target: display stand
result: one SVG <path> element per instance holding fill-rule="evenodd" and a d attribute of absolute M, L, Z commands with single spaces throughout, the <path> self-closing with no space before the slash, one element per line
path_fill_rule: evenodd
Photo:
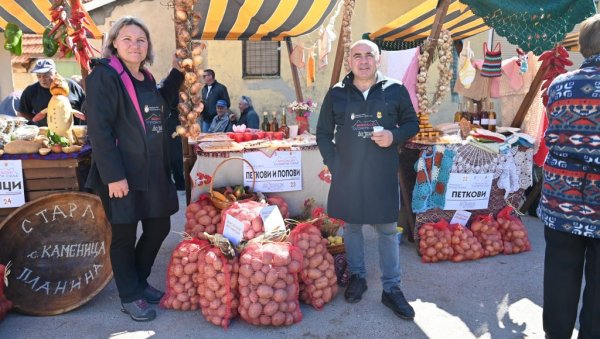
<path fill-rule="evenodd" d="M 45 156 L 26 154 L 10 155 L 4 154 L 0 160 L 14 160 L 18 159 L 22 160 L 23 175 L 25 190 L 25 200 L 27 203 L 47 195 L 55 193 L 73 191 L 84 191 L 86 177 L 89 170 L 91 159 L 91 149 L 89 145 L 79 152 L 68 154 L 52 154 Z M 0 222 L 4 219 L 17 208 L 4 208 L 0 210 Z"/>

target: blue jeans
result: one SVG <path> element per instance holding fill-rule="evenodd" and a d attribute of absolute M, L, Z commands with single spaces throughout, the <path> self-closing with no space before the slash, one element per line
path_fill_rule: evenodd
<path fill-rule="evenodd" d="M 397 234 L 397 223 L 389 223 L 387 224 L 373 224 L 372 226 L 377 231 L 378 235 L 379 263 L 382 274 L 381 279 L 384 291 L 388 292 L 394 287 L 400 285 L 400 269 L 399 246 Z M 366 269 L 364 261 L 364 239 L 362 229 L 363 225 L 359 224 L 345 224 L 344 229 L 344 239 L 349 270 L 352 275 L 356 274 L 362 278 L 366 278 Z"/>
<path fill-rule="evenodd" d="M 203 120 L 202 119 L 201 124 L 202 133 L 207 133 L 209 129 L 211 124 L 210 122 L 207 122 Z"/>

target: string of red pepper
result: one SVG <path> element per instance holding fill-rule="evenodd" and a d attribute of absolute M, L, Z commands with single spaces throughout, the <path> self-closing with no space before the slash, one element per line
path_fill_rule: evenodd
<path fill-rule="evenodd" d="M 546 70 L 545 71 L 543 79 L 544 81 L 541 87 L 542 93 L 542 97 L 544 106 L 547 106 L 548 100 L 548 89 L 553 80 L 559 75 L 567 72 L 566 67 L 574 64 L 569 58 L 569 55 L 566 49 L 562 45 L 558 45 L 549 51 L 545 51 L 539 58 L 542 63 L 541 67 Z"/>
<path fill-rule="evenodd" d="M 89 71 L 90 69 L 89 64 L 90 58 L 94 55 L 94 51 L 100 52 L 90 44 L 87 38 L 87 34 L 94 36 L 89 28 L 90 24 L 80 0 L 70 0 L 70 4 L 65 0 L 53 0 L 50 10 L 52 28 L 46 35 L 57 43 L 61 58 L 75 56 L 81 67 Z M 68 10 L 70 8 L 70 15 Z"/>

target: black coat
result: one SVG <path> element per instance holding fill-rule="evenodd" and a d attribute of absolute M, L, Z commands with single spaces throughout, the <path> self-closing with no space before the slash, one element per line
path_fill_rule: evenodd
<path fill-rule="evenodd" d="M 350 223 L 361 224 L 376 224 L 396 222 L 398 217 L 399 203 L 399 192 L 398 179 L 399 157 L 397 146 L 416 134 L 419 129 L 418 120 L 406 88 L 399 82 L 378 74 L 378 81 L 372 86 L 366 100 L 361 91 L 352 84 L 353 76 L 351 72 L 344 79 L 329 90 L 322 105 L 317 127 L 317 143 L 322 156 L 332 175 L 332 179 L 327 208 L 330 215 Z M 393 133 L 393 144 L 383 149 L 370 139 L 374 126 L 382 126 Z"/>
<path fill-rule="evenodd" d="M 147 191 L 149 179 L 148 166 L 149 152 L 146 140 L 146 133 L 141 123 L 133 103 L 129 97 L 125 87 L 116 71 L 108 65 L 108 60 L 103 59 L 94 68 L 86 80 L 87 89 L 88 125 L 88 133 L 93 152 L 90 172 L 87 179 L 86 186 L 97 190 L 109 183 L 127 179 L 130 190 Z M 178 89 L 183 81 L 183 73 L 173 69 L 164 81 L 165 85 L 159 90 L 167 107 L 171 107 L 174 100 L 178 99 Z M 169 169 L 168 146 L 168 134 L 164 133 L 163 155 L 165 168 Z"/>
<path fill-rule="evenodd" d="M 202 98 L 204 102 L 204 107 L 203 111 L 201 115 L 202 120 L 210 124 L 216 114 L 216 104 L 218 100 L 226 100 L 228 109 L 230 106 L 230 98 L 226 86 L 220 83 L 215 80 L 212 86 L 210 93 L 208 93 L 208 87 L 206 84 L 202 89 Z"/>

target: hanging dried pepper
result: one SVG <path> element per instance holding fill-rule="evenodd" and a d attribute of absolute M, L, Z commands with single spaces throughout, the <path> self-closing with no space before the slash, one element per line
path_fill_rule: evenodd
<path fill-rule="evenodd" d="M 94 51 L 99 52 L 87 41 L 87 34 L 93 35 L 87 26 L 90 25 L 80 0 L 71 0 L 70 4 L 65 0 L 53 0 L 50 10 L 52 26 L 52 29 L 48 32 L 47 37 L 56 43 L 60 52 L 60 57 L 70 57 L 75 56 L 81 67 L 89 71 L 89 64 L 90 58 L 94 55 Z M 70 6 L 70 16 L 67 10 Z M 51 46 L 50 41 L 47 46 Z"/>

